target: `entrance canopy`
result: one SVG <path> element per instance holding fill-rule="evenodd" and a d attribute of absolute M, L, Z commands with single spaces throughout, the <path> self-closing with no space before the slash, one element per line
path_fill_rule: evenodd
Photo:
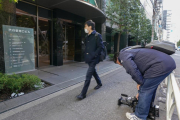
<path fill-rule="evenodd" d="M 53 9 L 57 8 L 62 10 L 67 11 L 74 14 L 78 15 L 87 19 L 91 19 L 97 23 L 104 23 L 106 19 L 106 17 L 104 13 L 97 7 L 89 3 L 84 1 L 85 0 L 35 0 L 35 4 L 43 6 L 48 8 Z M 31 0 L 27 0 L 25 1 L 32 2 L 32 0 Z"/>

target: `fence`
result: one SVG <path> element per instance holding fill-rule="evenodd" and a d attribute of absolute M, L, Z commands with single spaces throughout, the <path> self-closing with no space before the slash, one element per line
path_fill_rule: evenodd
<path fill-rule="evenodd" d="M 177 110 L 177 112 L 179 120 L 180 120 L 180 89 L 174 75 L 174 73 L 172 73 L 166 78 L 165 82 L 167 85 L 167 93 L 166 108 L 166 120 L 171 120 L 175 107 Z"/>

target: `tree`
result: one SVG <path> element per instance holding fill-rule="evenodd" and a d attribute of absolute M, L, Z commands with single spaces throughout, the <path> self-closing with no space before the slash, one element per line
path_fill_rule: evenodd
<path fill-rule="evenodd" d="M 154 40 L 158 40 L 157 34 L 154 30 Z"/>
<path fill-rule="evenodd" d="M 116 25 L 117 25 L 117 28 L 113 29 L 112 35 L 113 34 L 118 33 L 117 51 L 117 52 L 119 51 L 120 37 L 122 33 L 128 33 L 132 27 L 131 25 L 133 21 L 131 14 L 132 14 L 132 11 L 136 11 L 136 10 L 138 6 L 134 4 L 140 3 L 139 2 L 139 0 L 109 0 L 107 7 L 106 13 L 107 17 L 110 21 L 111 26 Z"/>
<path fill-rule="evenodd" d="M 118 40 L 117 48 L 117 52 L 119 51 L 119 47 L 120 39 L 121 34 L 125 32 L 128 34 L 130 34 L 135 37 L 134 38 L 133 41 L 135 41 L 137 45 L 141 40 L 148 40 L 149 42 L 151 35 L 151 30 L 152 28 L 150 20 L 147 19 L 146 16 L 144 9 L 144 7 L 143 9 L 139 0 L 109 0 L 109 4 L 107 5 L 107 9 L 106 13 L 108 18 L 110 21 L 111 25 L 117 25 L 117 28 L 113 29 L 113 33 L 119 33 Z"/>
<path fill-rule="evenodd" d="M 9 0 L 9 2 L 18 3 L 19 0 Z M 4 0 L 0 0 L 0 8 L 1 6 L 1 2 Z M 36 0 L 31 0 L 34 1 Z"/>
<path fill-rule="evenodd" d="M 131 35 L 135 38 L 130 41 L 135 41 L 136 43 L 137 44 L 141 42 L 142 41 L 146 41 L 148 44 L 151 40 L 152 28 L 151 21 L 148 19 L 146 17 L 145 11 L 143 7 L 141 6 L 140 5 L 137 9 L 139 10 L 136 10 L 135 15 L 131 16 L 133 17 L 133 21 L 131 31 Z"/>
<path fill-rule="evenodd" d="M 177 43 L 177 46 L 180 46 L 180 39 Z"/>
<path fill-rule="evenodd" d="M 19 0 L 9 0 L 9 2 L 19 3 L 18 2 Z M 31 0 L 34 1 L 36 0 Z"/>
<path fill-rule="evenodd" d="M 17 0 L 9 0 L 9 2 L 12 2 L 17 3 L 19 1 Z"/>

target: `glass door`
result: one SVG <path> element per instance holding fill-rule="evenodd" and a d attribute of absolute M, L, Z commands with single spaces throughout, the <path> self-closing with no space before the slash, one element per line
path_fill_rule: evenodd
<path fill-rule="evenodd" d="M 39 16 L 39 67 L 46 66 L 50 65 L 50 43 L 51 35 L 50 37 L 51 31 L 50 32 L 51 28 L 50 30 L 51 26 L 51 22 L 50 20 L 45 18 L 40 18 Z"/>
<path fill-rule="evenodd" d="M 16 6 L 16 26 L 20 27 L 33 28 L 34 32 L 34 51 L 35 67 L 38 67 L 36 66 L 37 62 L 37 49 L 36 45 L 37 39 L 37 34 L 35 33 L 37 33 L 36 29 L 37 25 L 37 19 L 36 12 L 32 12 L 32 11 L 36 11 L 36 7 L 22 2 L 19 2 Z M 30 61 L 29 57 L 26 58 Z M 31 9 L 27 9 L 27 5 L 29 8 Z"/>
<path fill-rule="evenodd" d="M 75 27 L 71 25 L 63 25 L 63 31 L 65 38 L 65 40 L 63 42 L 63 61 L 65 62 L 69 61 L 73 61 L 74 60 L 75 48 Z"/>

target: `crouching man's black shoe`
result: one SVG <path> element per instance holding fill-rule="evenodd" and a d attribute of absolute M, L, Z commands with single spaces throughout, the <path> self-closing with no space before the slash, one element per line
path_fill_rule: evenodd
<path fill-rule="evenodd" d="M 86 95 L 83 95 L 81 94 L 76 97 L 78 100 L 82 100 L 82 99 L 86 98 Z"/>
<path fill-rule="evenodd" d="M 102 85 L 97 85 L 94 89 L 96 90 L 100 88 Z"/>

